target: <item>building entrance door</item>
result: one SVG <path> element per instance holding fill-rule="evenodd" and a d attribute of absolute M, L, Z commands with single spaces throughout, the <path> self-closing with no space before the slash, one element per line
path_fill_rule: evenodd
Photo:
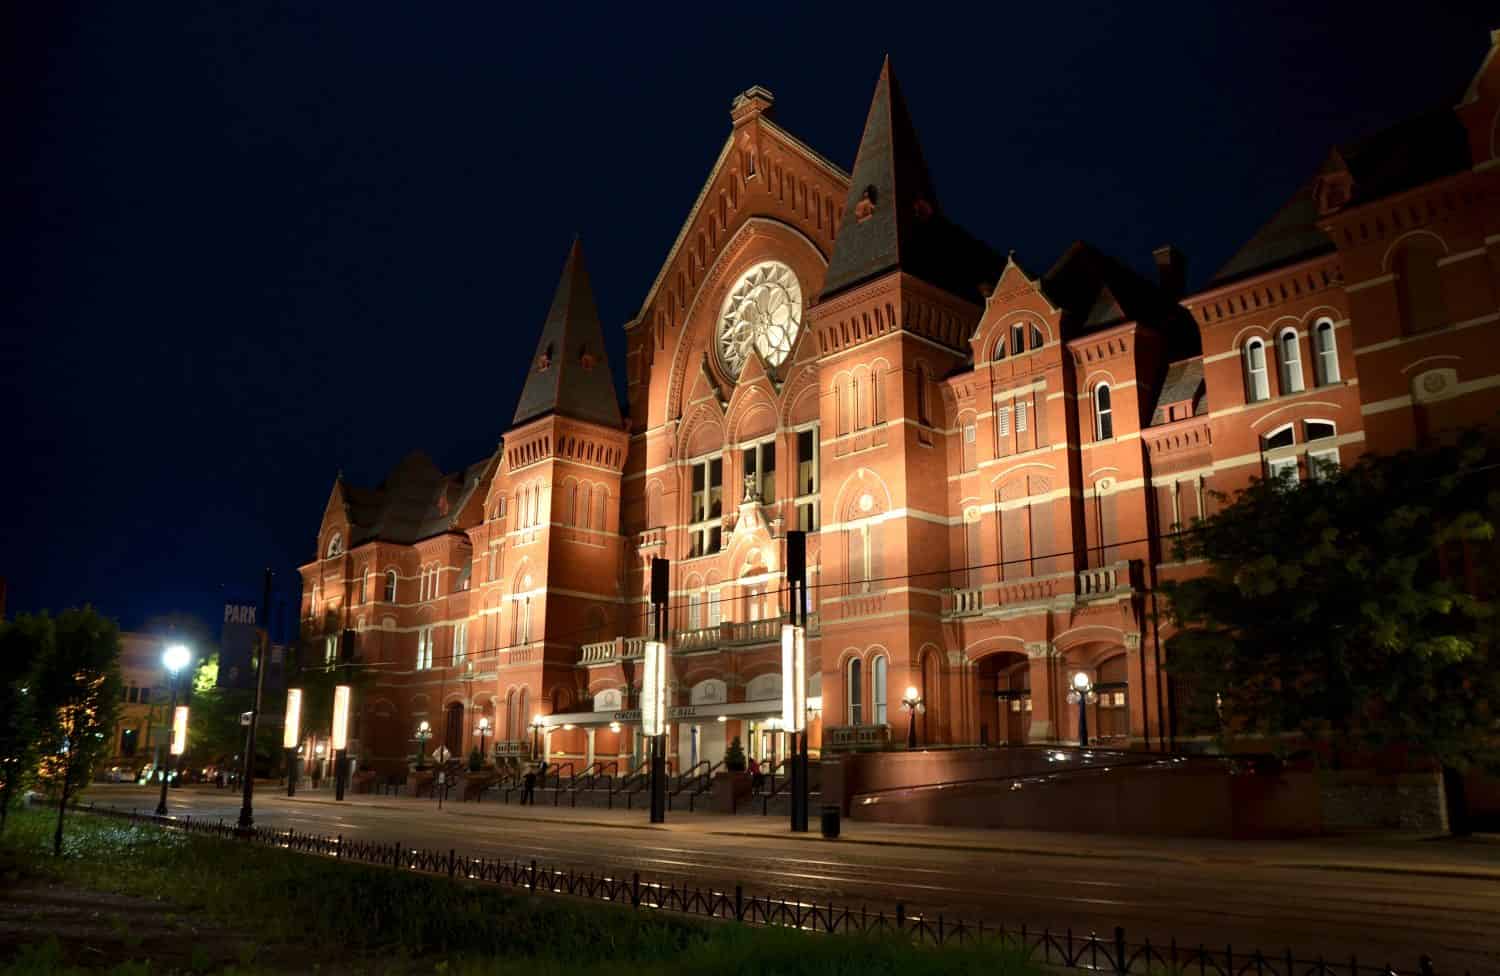
<path fill-rule="evenodd" d="M 722 761 L 727 747 L 726 740 L 726 724 L 718 721 L 711 721 L 700 726 L 699 759 L 713 765 Z"/>

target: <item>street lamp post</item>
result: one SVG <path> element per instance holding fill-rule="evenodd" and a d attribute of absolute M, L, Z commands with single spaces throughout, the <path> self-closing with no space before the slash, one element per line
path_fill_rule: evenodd
<path fill-rule="evenodd" d="M 1077 702 L 1079 709 L 1079 742 L 1081 748 L 1088 745 L 1087 705 L 1097 702 L 1098 697 L 1091 681 L 1086 673 L 1079 671 L 1074 674 L 1072 680 L 1072 690 L 1068 691 L 1067 699 L 1069 703 Z"/>
<path fill-rule="evenodd" d="M 432 733 L 430 723 L 425 719 L 418 723 L 415 736 L 419 742 L 419 753 L 418 768 L 425 768 L 425 744 Z"/>
<path fill-rule="evenodd" d="M 163 654 L 163 664 L 168 672 L 171 692 L 171 702 L 168 713 L 175 716 L 177 704 L 178 678 L 179 672 L 189 664 L 191 656 L 189 649 L 184 644 L 174 644 L 167 647 Z M 166 816 L 168 811 L 167 802 L 168 774 L 163 770 L 159 803 L 156 809 L 156 816 Z"/>
<path fill-rule="evenodd" d="M 916 749 L 917 741 L 915 727 L 915 718 L 918 713 L 925 713 L 925 702 L 915 686 L 908 686 L 901 703 L 902 709 L 909 713 L 909 720 L 907 742 L 907 749 L 912 750 Z"/>
<path fill-rule="evenodd" d="M 475 734 L 479 736 L 480 742 L 480 753 L 482 758 L 487 757 L 486 746 L 486 741 L 487 737 L 490 732 L 490 719 L 486 716 L 481 716 L 478 720 L 475 730 Z"/>
<path fill-rule="evenodd" d="M 530 725 L 533 735 L 531 753 L 531 759 L 534 761 L 540 758 L 540 748 L 539 744 L 541 731 L 544 727 L 544 723 L 540 714 L 534 715 Z"/>

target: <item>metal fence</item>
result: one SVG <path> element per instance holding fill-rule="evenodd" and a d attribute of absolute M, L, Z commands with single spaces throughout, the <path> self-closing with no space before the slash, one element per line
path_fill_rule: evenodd
<path fill-rule="evenodd" d="M 902 935 L 925 945 L 992 945 L 1019 952 L 1032 962 L 1051 968 L 1086 970 L 1104 974 L 1178 976 L 1437 976 L 1431 957 L 1423 955 L 1415 968 L 1400 969 L 1360 962 L 1355 955 L 1346 959 L 1298 958 L 1289 948 L 1278 954 L 1199 944 L 1128 942 L 1123 926 L 1106 935 L 967 921 L 912 913 L 899 902 L 892 913 L 755 896 L 737 885 L 730 891 L 643 880 L 637 871 L 626 877 L 543 867 L 537 863 L 463 856 L 455 850 L 411 849 L 400 842 L 384 843 L 263 827 L 244 832 L 220 819 L 167 818 L 90 804 L 88 812 L 179 830 L 191 834 L 243 840 L 284 850 L 528 891 L 569 895 L 646 909 L 759 925 L 787 927 L 817 933 L 877 936 Z"/>

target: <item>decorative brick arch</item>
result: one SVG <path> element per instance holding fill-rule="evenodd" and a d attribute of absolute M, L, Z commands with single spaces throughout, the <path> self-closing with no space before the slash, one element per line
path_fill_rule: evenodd
<path fill-rule="evenodd" d="M 841 522 L 860 518 L 867 518 L 892 510 L 892 495 L 884 480 L 870 468 L 861 467 L 847 477 L 837 492 L 834 511 Z M 867 510 L 862 503 L 863 497 L 867 492 L 872 498 Z"/>

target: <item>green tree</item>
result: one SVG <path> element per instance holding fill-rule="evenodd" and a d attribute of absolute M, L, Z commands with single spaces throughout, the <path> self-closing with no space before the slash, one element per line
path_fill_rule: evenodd
<path fill-rule="evenodd" d="M 119 668 L 120 638 L 117 626 L 89 607 L 64 611 L 53 623 L 54 637 L 50 651 L 39 660 L 35 679 L 36 707 L 41 727 L 40 748 L 42 781 L 58 793 L 58 816 L 54 840 L 54 854 L 61 856 L 66 806 L 90 781 L 95 762 L 109 753 L 113 745 L 107 737 L 113 729 L 121 698 L 122 682 Z"/>
<path fill-rule="evenodd" d="M 1163 585 L 1178 631 L 1167 640 L 1168 669 L 1186 688 L 1188 718 L 1200 728 L 1216 728 L 1221 740 L 1261 739 L 1280 747 L 1288 735 L 1327 744 L 1335 762 L 1341 750 L 1401 743 L 1453 767 L 1495 762 L 1500 679 L 1495 640 L 1496 525 L 1500 523 L 1500 495 L 1496 489 L 1500 450 L 1473 434 L 1455 444 L 1385 456 L 1368 455 L 1352 468 L 1305 482 L 1255 481 L 1211 517 L 1197 522 L 1179 537 L 1177 558 L 1208 561 L 1202 577 Z"/>
<path fill-rule="evenodd" d="M 218 764 L 229 757 L 242 753 L 245 732 L 240 715 L 253 707 L 254 692 L 217 687 L 219 656 L 216 650 L 204 658 L 192 676 L 188 747 L 192 754 L 206 762 Z"/>
<path fill-rule="evenodd" d="M 11 622 L 0 621 L 0 715 L 7 716 L 0 724 L 0 833 L 4 830 L 8 812 L 24 779 L 35 769 L 39 734 L 35 687 L 37 666 L 51 652 L 54 636 L 52 620 L 46 616 L 23 615 Z"/>

